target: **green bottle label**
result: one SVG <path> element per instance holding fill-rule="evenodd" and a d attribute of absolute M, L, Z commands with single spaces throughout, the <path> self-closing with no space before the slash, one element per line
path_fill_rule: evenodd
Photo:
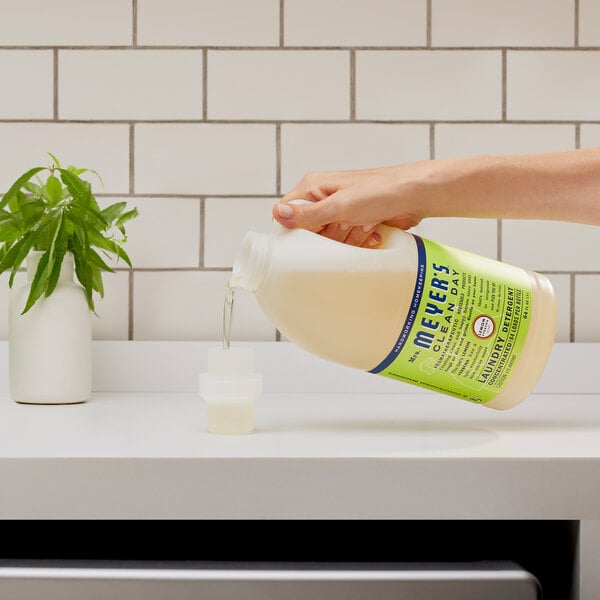
<path fill-rule="evenodd" d="M 445 246 L 414 235 L 418 252 L 418 269 L 415 287 L 408 315 L 395 346 L 386 358 L 370 372 L 393 378 L 477 403 L 484 403 L 495 397 L 504 387 L 512 374 L 525 342 L 529 325 L 531 308 L 531 282 L 526 270 L 460 250 Z"/>

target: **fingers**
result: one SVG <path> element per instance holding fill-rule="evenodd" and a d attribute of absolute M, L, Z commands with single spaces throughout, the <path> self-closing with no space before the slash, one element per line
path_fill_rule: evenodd
<path fill-rule="evenodd" d="M 382 238 L 380 234 L 375 231 L 374 227 L 368 226 L 357 226 L 353 227 L 337 223 L 333 223 L 324 227 L 319 233 L 323 236 L 342 243 L 359 247 L 374 248 L 381 244 Z"/>
<path fill-rule="evenodd" d="M 366 225 L 368 226 L 360 226 L 352 227 L 344 241 L 347 244 L 362 247 L 374 247 L 380 244 L 382 239 L 379 233 L 374 230 L 374 226 Z"/>
<path fill-rule="evenodd" d="M 340 220 L 337 218 L 338 204 L 336 193 L 320 201 L 315 201 L 311 204 L 303 205 L 290 204 L 289 202 L 281 202 L 273 207 L 273 218 L 287 228 L 300 228 L 315 232 L 319 232 L 327 225 Z"/>
<path fill-rule="evenodd" d="M 309 172 L 296 185 L 283 196 L 282 202 L 287 202 L 291 200 L 300 198 L 312 201 L 319 201 L 324 199 L 339 190 L 340 187 L 336 173 L 318 172 Z"/>
<path fill-rule="evenodd" d="M 336 208 L 333 202 L 333 195 L 325 200 L 304 205 L 299 205 L 284 201 L 273 206 L 273 218 L 288 229 L 301 228 L 320 234 L 333 240 L 355 246 L 371 248 L 379 246 L 382 241 L 381 235 L 375 231 L 376 224 L 369 224 L 362 226 L 354 226 L 336 221 Z"/>

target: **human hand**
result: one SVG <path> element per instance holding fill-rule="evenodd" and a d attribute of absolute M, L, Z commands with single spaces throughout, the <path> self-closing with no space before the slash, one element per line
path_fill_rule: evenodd
<path fill-rule="evenodd" d="M 526 155 L 482 155 L 421 161 L 376 169 L 309 173 L 273 207 L 273 217 L 286 228 L 303 228 L 346 243 L 361 246 L 377 246 L 382 240 L 374 228 L 381 223 L 408 230 L 426 217 L 455 217 L 499 219 L 542 219 L 600 225 L 600 203 L 597 198 L 600 187 L 600 146 L 575 150 Z M 311 201 L 311 205 L 291 205 L 289 200 L 304 199 Z"/>
<path fill-rule="evenodd" d="M 416 201 L 415 194 L 419 188 L 416 184 L 427 171 L 428 162 L 376 169 L 309 173 L 283 197 L 280 203 L 273 207 L 273 217 L 286 228 L 301 228 L 316 232 L 332 239 L 356 246 L 375 247 L 381 243 L 381 237 L 374 229 L 381 223 L 405 229 L 415 226 L 421 219 Z M 288 202 L 295 199 L 311 200 L 312 205 L 293 205 Z"/>

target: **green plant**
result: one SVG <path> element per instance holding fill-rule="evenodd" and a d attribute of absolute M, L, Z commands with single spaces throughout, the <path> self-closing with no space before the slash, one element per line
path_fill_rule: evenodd
<path fill-rule="evenodd" d="M 99 251 L 109 258 L 122 259 L 131 268 L 131 260 L 121 245 L 127 240 L 124 223 L 138 215 L 137 207 L 127 211 L 127 202 L 116 202 L 101 211 L 92 192 L 91 184 L 79 176 L 86 172 L 92 172 L 102 181 L 96 171 L 69 166 L 64 169 L 54 155 L 50 154 L 54 164 L 48 167 L 36 167 L 29 170 L 18 178 L 0 200 L 0 273 L 12 270 L 8 284 L 11 288 L 16 274 L 31 250 L 44 251 L 37 266 L 23 313 L 27 312 L 42 296 L 49 297 L 56 287 L 65 253 L 71 252 L 74 258 L 75 273 L 84 290 L 89 308 L 94 311 L 93 291 L 103 297 L 104 291 L 101 271 L 114 272 L 101 257 Z M 45 171 L 50 172 L 45 182 L 40 179 L 39 174 Z M 120 239 L 114 238 L 117 231 L 122 235 Z"/>

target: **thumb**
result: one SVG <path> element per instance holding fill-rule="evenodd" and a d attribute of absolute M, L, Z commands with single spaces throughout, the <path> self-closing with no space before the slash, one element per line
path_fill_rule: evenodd
<path fill-rule="evenodd" d="M 310 201 L 302 199 L 292 200 L 274 205 L 273 217 L 286 228 L 300 228 L 315 232 L 322 230 L 328 224 L 336 221 L 336 201 L 337 192 L 322 200 L 318 201 Z"/>

